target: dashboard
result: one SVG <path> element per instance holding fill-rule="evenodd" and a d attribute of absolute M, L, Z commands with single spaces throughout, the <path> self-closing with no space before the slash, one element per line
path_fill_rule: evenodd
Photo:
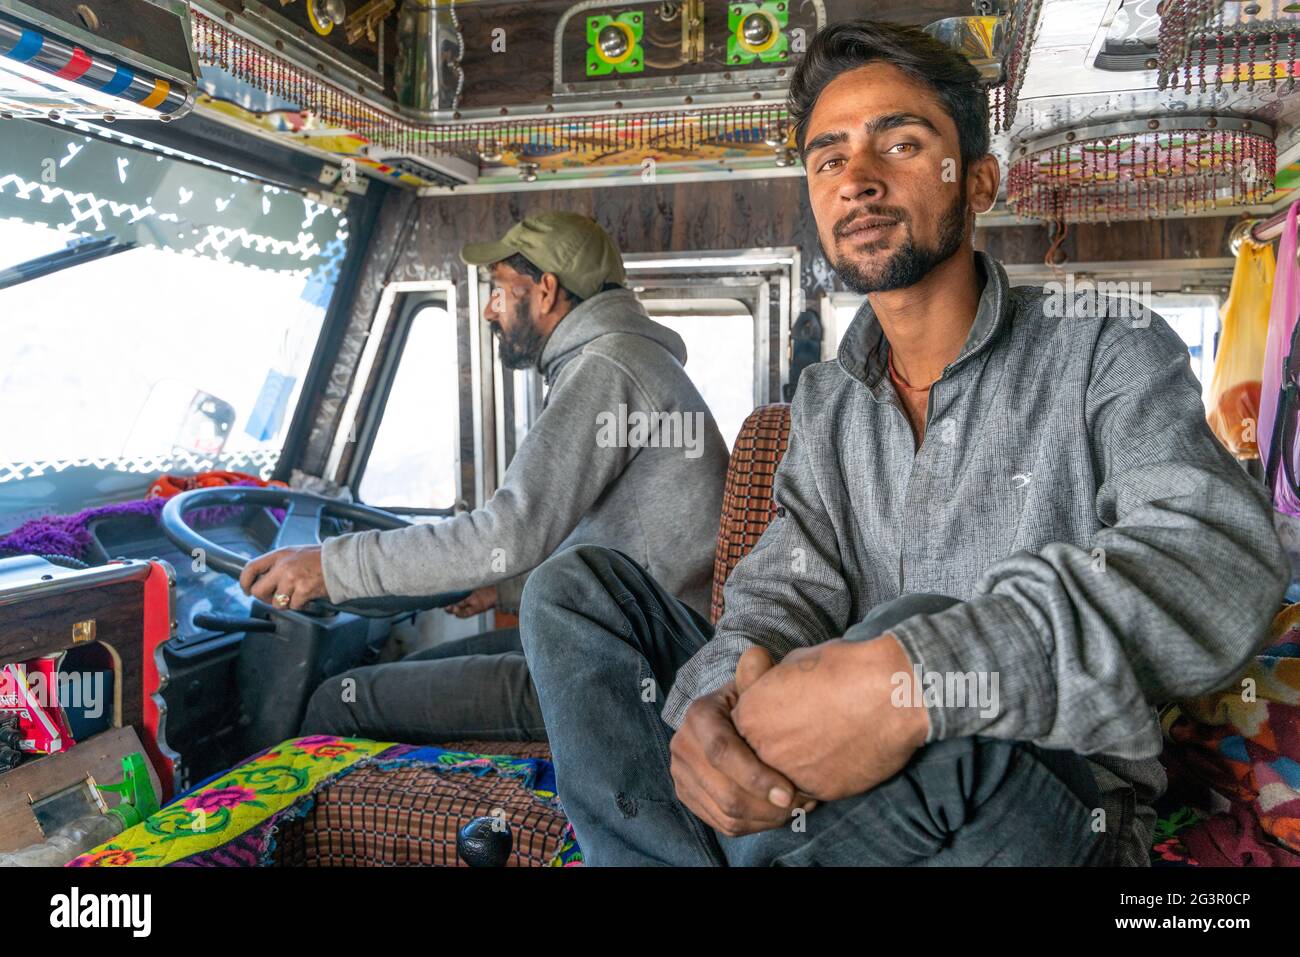
<path fill-rule="evenodd" d="M 207 613 L 244 617 L 250 614 L 251 599 L 243 594 L 237 581 L 212 569 L 200 569 L 198 562 L 167 539 L 155 518 L 143 515 L 116 515 L 101 519 L 91 525 L 93 555 L 89 559 L 92 564 L 117 558 L 160 559 L 170 564 L 176 574 L 177 586 L 173 596 L 173 614 L 178 624 L 172 647 L 178 649 L 212 635 L 193 626 L 195 613 Z M 264 551 L 254 527 L 245 517 L 239 516 L 205 528 L 205 532 L 214 542 L 253 558 Z"/>

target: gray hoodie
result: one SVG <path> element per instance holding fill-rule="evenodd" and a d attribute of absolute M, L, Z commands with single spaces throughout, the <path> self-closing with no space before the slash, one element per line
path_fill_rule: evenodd
<path fill-rule="evenodd" d="M 322 545 L 323 571 L 330 600 L 336 603 L 365 597 L 427 595 L 497 584 L 502 608 L 517 608 L 525 574 L 558 550 L 576 544 L 596 544 L 618 549 L 642 564 L 657 581 L 701 614 L 708 614 L 714 556 L 728 452 L 710 411 L 683 369 L 687 351 L 680 335 L 650 319 L 631 289 L 620 288 L 598 294 L 581 303 L 559 322 L 546 344 L 539 362 L 549 388 L 543 411 L 517 451 L 498 490 L 484 506 L 445 521 L 392 531 L 368 531 L 331 538 Z"/>

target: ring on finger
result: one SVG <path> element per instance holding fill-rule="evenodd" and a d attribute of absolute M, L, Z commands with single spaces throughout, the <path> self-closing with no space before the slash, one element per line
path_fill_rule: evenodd
<path fill-rule="evenodd" d="M 287 608 L 291 601 L 291 596 L 286 593 L 277 593 L 273 600 L 276 607 L 281 608 Z"/>

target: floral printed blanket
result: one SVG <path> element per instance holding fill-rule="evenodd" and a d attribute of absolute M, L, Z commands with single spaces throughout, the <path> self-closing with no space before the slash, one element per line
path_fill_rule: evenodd
<path fill-rule="evenodd" d="M 514 777 L 541 802 L 555 802 L 555 779 L 551 763 L 545 759 L 461 753 L 434 747 L 419 747 L 323 734 L 287 740 L 254 756 L 176 800 L 141 823 L 69 862 L 68 867 L 202 866 L 268 866 L 272 860 L 276 829 L 284 822 L 308 814 L 319 788 L 361 767 L 377 764 L 388 767 L 414 763 L 443 770 Z M 581 862 L 581 852 L 568 831 L 552 866 L 566 866 Z"/>
<path fill-rule="evenodd" d="M 1220 866 L 1300 866 L 1300 604 L 1284 609 L 1273 621 L 1270 644 L 1249 663 L 1236 682 L 1224 690 L 1169 706 L 1161 716 L 1167 738 L 1163 759 L 1170 773 L 1171 791 L 1179 790 L 1189 805 L 1205 812 L 1177 835 L 1199 863 Z"/>

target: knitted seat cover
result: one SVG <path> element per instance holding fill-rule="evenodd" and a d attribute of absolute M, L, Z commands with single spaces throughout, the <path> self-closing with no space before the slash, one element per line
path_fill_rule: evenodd
<path fill-rule="evenodd" d="M 276 866 L 464 866 L 456 854 L 457 831 L 476 817 L 503 815 L 512 830 L 513 851 L 507 866 L 539 867 L 548 865 L 559 851 L 566 822 L 562 812 L 539 802 L 517 779 L 494 774 L 451 773 L 421 766 L 390 768 L 369 765 L 319 789 L 312 809 L 303 817 L 283 823 L 277 835 L 274 860 Z M 547 759 L 551 756 L 545 743 L 467 741 L 440 745 L 448 750 Z"/>
<path fill-rule="evenodd" d="M 727 472 L 715 562 L 710 619 L 716 624 L 724 611 L 724 583 L 741 559 L 752 549 L 767 527 L 774 513 L 772 486 L 775 472 L 787 448 L 790 425 L 790 408 L 788 404 L 774 404 L 759 407 L 746 418 L 737 437 Z"/>

